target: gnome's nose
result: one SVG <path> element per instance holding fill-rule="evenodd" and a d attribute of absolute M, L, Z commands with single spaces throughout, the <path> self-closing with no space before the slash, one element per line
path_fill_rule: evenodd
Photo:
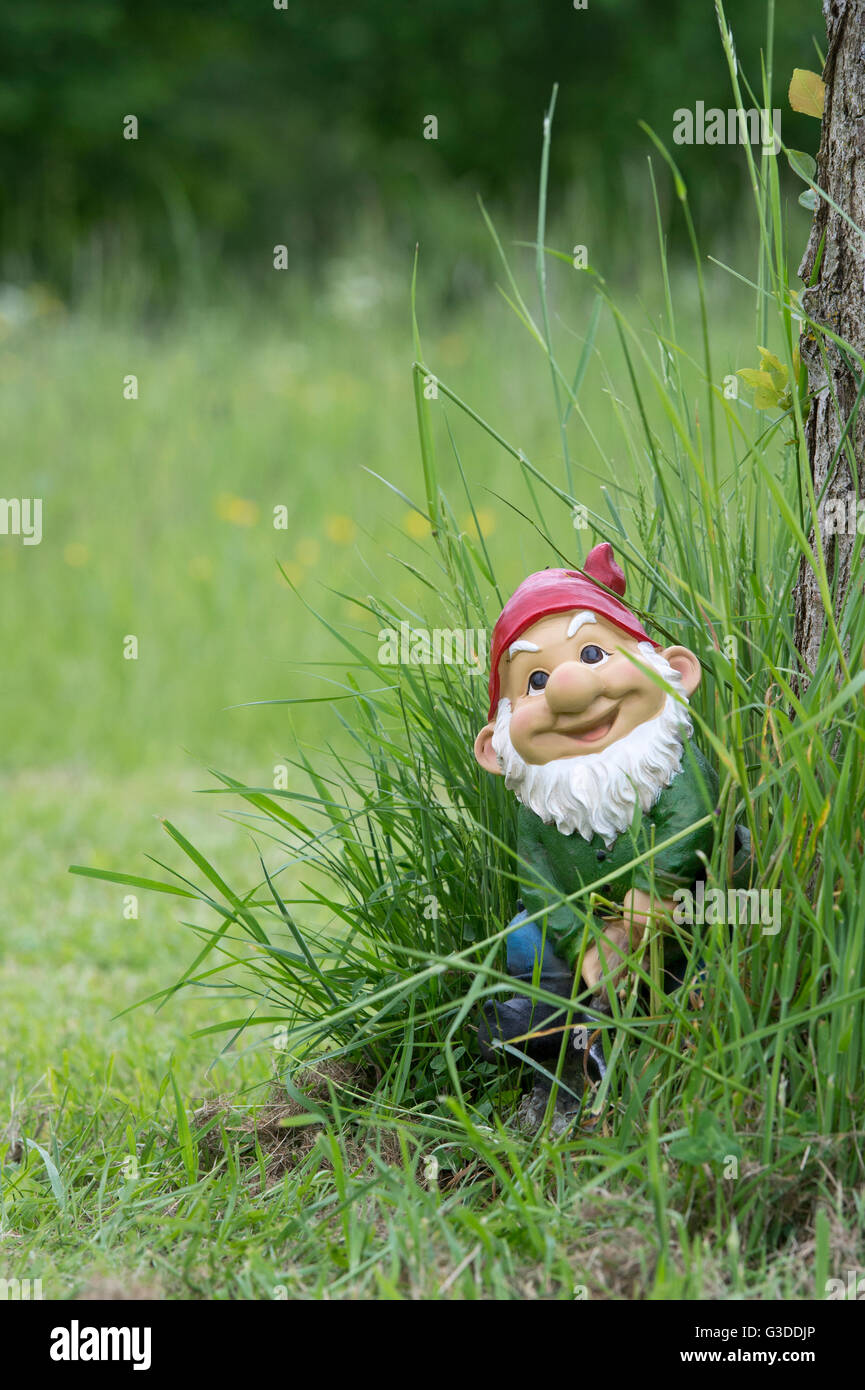
<path fill-rule="evenodd" d="M 576 714 L 588 707 L 597 697 L 599 691 L 590 667 L 575 661 L 570 661 L 559 664 L 549 677 L 545 689 L 546 701 L 554 714 Z"/>

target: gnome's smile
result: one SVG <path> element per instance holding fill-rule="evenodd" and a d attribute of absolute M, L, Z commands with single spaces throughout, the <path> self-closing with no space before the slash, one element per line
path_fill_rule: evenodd
<path fill-rule="evenodd" d="M 570 737 L 578 744 L 593 744 L 605 738 L 611 732 L 618 713 L 618 706 L 610 713 L 604 714 L 586 724 L 581 724 L 579 728 L 571 728 L 561 727 L 556 730 L 566 737 Z"/>

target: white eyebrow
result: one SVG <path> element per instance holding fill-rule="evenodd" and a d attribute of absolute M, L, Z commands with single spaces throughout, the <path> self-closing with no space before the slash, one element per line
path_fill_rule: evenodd
<path fill-rule="evenodd" d="M 575 615 L 572 619 L 567 630 L 566 637 L 570 638 L 574 637 L 582 626 L 597 623 L 597 619 L 595 614 L 589 611 L 585 611 Z"/>
<path fill-rule="evenodd" d="M 508 650 L 508 659 L 510 660 L 519 652 L 540 652 L 540 647 L 530 641 L 524 640 L 518 640 L 511 644 Z"/>

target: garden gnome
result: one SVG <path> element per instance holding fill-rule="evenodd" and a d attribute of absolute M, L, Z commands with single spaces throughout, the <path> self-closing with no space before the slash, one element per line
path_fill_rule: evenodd
<path fill-rule="evenodd" d="M 582 958 L 582 980 L 592 993 L 589 1016 L 572 1015 L 581 1071 L 604 1074 L 597 1013 L 609 1012 L 611 992 L 623 981 L 623 959 L 638 946 L 647 923 L 673 911 L 676 888 L 691 887 L 703 874 L 715 827 L 689 828 L 715 810 L 718 780 L 693 742 L 687 702 L 701 680 L 698 656 L 681 645 L 660 649 L 624 602 L 625 577 L 606 542 L 589 553 L 582 570 L 549 569 L 530 575 L 507 601 L 492 633 L 489 720 L 475 740 L 475 757 L 482 768 L 503 778 L 520 803 L 517 811 L 521 910 L 507 939 L 507 972 L 569 999 L 587 918 L 595 925 Z M 563 1011 L 523 998 L 487 1000 L 479 1041 L 487 1057 L 493 1041 L 520 1038 L 557 1014 L 558 1030 L 515 1045 L 533 1058 L 558 1058 Z M 598 896 L 592 906 L 587 893 L 575 901 L 562 901 L 590 884 Z"/>

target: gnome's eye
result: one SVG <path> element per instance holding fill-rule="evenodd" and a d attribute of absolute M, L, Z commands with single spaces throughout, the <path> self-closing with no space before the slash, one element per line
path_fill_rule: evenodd
<path fill-rule="evenodd" d="M 607 659 L 609 655 L 606 651 L 596 644 L 589 644 L 581 650 L 580 659 L 582 663 L 589 664 L 601 664 Z"/>
<path fill-rule="evenodd" d="M 527 692 L 530 696 L 542 693 L 548 681 L 549 677 L 548 673 L 540 670 L 532 672 L 529 678 Z"/>

